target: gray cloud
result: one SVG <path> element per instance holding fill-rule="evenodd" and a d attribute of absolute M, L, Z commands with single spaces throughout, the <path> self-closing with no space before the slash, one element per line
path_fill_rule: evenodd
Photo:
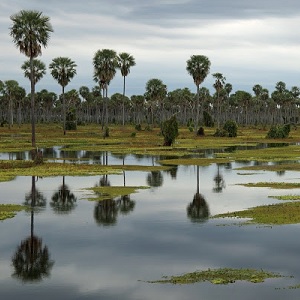
<path fill-rule="evenodd" d="M 194 54 L 207 55 L 212 62 L 211 73 L 222 72 L 235 89 L 246 89 L 251 92 L 251 87 L 258 82 L 271 90 L 279 80 L 285 81 L 288 87 L 298 84 L 297 73 L 300 67 L 299 59 L 300 45 L 298 37 L 300 33 L 300 2 L 293 0 L 283 1 L 254 1 L 250 2 L 233 0 L 205 0 L 199 1 L 178 0 L 144 1 L 128 0 L 100 1 L 93 0 L 79 1 L 64 1 L 52 0 L 47 2 L 35 0 L 24 1 L 20 0 L 5 0 L 0 2 L 0 32 L 2 57 L 0 57 L 0 80 L 16 78 L 24 88 L 29 85 L 20 70 L 21 63 L 26 60 L 13 45 L 9 36 L 10 16 L 22 9 L 36 9 L 49 16 L 54 29 L 48 48 L 44 50 L 41 59 L 48 65 L 55 56 L 68 56 L 78 64 L 77 75 L 67 88 L 78 88 L 82 85 L 95 86 L 92 77 L 92 58 L 97 49 L 110 48 L 120 52 L 127 51 L 136 58 L 137 64 L 132 70 L 127 81 L 129 94 L 143 94 L 146 82 L 151 78 L 160 78 L 165 82 L 170 90 L 187 86 L 193 91 L 193 82 L 185 69 L 187 59 Z M 47 88 L 59 92 L 59 88 L 48 73 L 39 84 L 38 89 Z M 118 73 L 110 87 L 110 93 L 121 91 L 121 79 Z M 203 84 L 212 90 L 212 79 L 210 75 Z"/>

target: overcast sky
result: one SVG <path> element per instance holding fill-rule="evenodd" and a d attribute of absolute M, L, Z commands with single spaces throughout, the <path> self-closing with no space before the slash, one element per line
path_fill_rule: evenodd
<path fill-rule="evenodd" d="M 167 86 L 169 91 L 179 88 L 189 87 L 194 93 L 196 89 L 191 76 L 186 72 L 186 61 L 193 55 L 205 55 L 211 60 L 211 71 L 202 85 L 213 91 L 213 73 L 220 72 L 226 77 L 226 82 L 231 83 L 234 91 L 241 89 L 252 93 L 252 86 L 259 84 L 273 92 L 277 81 L 284 81 L 288 88 L 300 85 L 300 1 L 296 0 L 189 0 L 111 0 L 107 1 L 97 0 L 0 0 L 0 41 L 1 45 L 0 68 L 0 81 L 14 79 L 29 92 L 29 80 L 24 78 L 20 67 L 27 58 L 16 49 L 9 34 L 9 28 L 12 24 L 10 16 L 22 10 L 34 9 L 42 12 L 49 17 L 54 30 L 47 47 L 39 58 L 48 66 L 52 59 L 59 56 L 70 57 L 77 65 L 77 75 L 67 86 L 66 91 L 85 85 L 91 88 L 97 84 L 93 80 L 93 69 L 92 62 L 95 52 L 100 49 L 114 49 L 117 53 L 127 52 L 135 57 L 136 63 L 127 78 L 127 95 L 144 94 L 146 82 L 152 78 L 161 79 Z M 60 94 L 61 89 L 47 69 L 47 74 L 36 86 L 37 91 L 45 88 Z M 122 93 L 122 77 L 118 71 L 109 88 L 109 95 L 118 92 Z"/>

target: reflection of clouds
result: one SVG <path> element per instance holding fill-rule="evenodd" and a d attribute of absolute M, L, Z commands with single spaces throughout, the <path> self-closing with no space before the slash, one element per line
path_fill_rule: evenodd
<path fill-rule="evenodd" d="M 296 276 L 295 281 L 300 277 L 300 272 L 297 264 L 300 241 L 296 238 L 299 231 L 299 225 L 295 225 L 270 228 L 262 226 L 215 226 L 222 224 L 226 225 L 235 221 L 222 219 L 210 220 L 203 224 L 191 223 L 186 217 L 186 207 L 193 197 L 195 190 L 196 170 L 179 166 L 176 183 L 170 176 L 164 176 L 164 185 L 154 191 L 142 190 L 130 196 L 136 203 L 134 212 L 125 217 L 120 215 L 118 225 L 102 231 L 94 222 L 92 214 L 95 202 L 79 201 L 77 212 L 62 219 L 54 215 L 50 207 L 38 216 L 38 234 L 44 237 L 56 262 L 46 286 L 41 284 L 38 293 L 46 300 L 55 298 L 67 300 L 80 299 L 165 299 L 198 299 L 200 290 L 202 299 L 217 299 L 222 291 L 222 299 L 232 299 L 232 288 L 206 284 L 187 286 L 153 285 L 137 281 L 158 279 L 163 275 L 174 275 L 201 269 L 225 267 L 239 268 L 244 267 L 259 268 Z M 209 202 L 211 214 L 231 211 L 278 201 L 266 198 L 271 194 L 284 194 L 284 191 L 242 187 L 234 184 L 265 180 L 275 181 L 277 175 L 271 172 L 266 172 L 252 176 L 237 176 L 235 170 L 226 172 L 226 193 L 214 194 L 211 189 L 212 178 L 215 174 L 215 166 L 201 168 L 201 191 Z M 7 251 L 18 245 L 18 236 L 25 236 L 22 228 L 29 224 L 23 212 L 15 219 L 9 220 L 1 225 L 0 238 L 7 243 L 0 245 L 1 260 L 0 285 L 2 299 L 10 299 L 12 295 L 26 298 L 35 286 L 26 290 L 19 286 L 13 287 L 6 275 L 10 272 Z M 266 298 L 279 299 L 278 293 L 273 287 L 273 281 L 260 285 L 243 284 L 234 286 L 236 299 L 246 299 L 243 295 L 247 291 L 248 299 L 268 294 Z M 88 177 L 68 178 L 68 184 L 74 189 L 92 186 L 94 182 L 99 181 L 99 176 Z M 62 179 L 45 178 L 37 183 L 40 190 L 51 195 Z M 136 172 L 126 172 L 126 181 L 130 185 L 144 185 L 146 173 Z M 13 190 L 7 190 L 13 185 L 2 183 L 3 190 L 9 197 L 14 198 Z M 110 176 L 112 185 L 123 182 L 123 176 Z M 297 172 L 287 172 L 286 180 L 298 178 Z M 28 189 L 29 179 L 22 191 L 21 200 Z M 287 279 L 284 283 L 275 286 L 286 286 Z"/>
<path fill-rule="evenodd" d="M 53 270 L 52 281 L 54 285 L 64 282 L 66 288 L 71 287 L 75 288 L 81 295 L 102 293 L 115 295 L 123 289 L 131 297 L 145 293 L 144 299 L 156 293 L 166 300 L 174 291 L 175 286 L 150 285 L 146 283 L 137 282 L 137 280 L 149 280 L 158 279 L 163 275 L 174 275 L 201 269 L 225 267 L 229 266 L 234 268 L 247 267 L 279 271 L 283 271 L 287 274 L 296 275 L 298 271 L 295 262 L 297 256 L 293 247 L 293 254 L 285 260 L 280 259 L 285 255 L 287 249 L 274 247 L 278 242 L 276 230 L 264 229 L 258 229 L 254 226 L 245 228 L 230 227 L 222 228 L 214 226 L 203 227 L 178 225 L 177 234 L 167 224 L 161 223 L 150 230 L 148 224 L 145 229 L 140 221 L 137 225 L 127 226 L 125 232 L 121 230 L 117 233 L 110 233 L 114 242 L 111 242 L 109 238 L 101 237 L 100 241 L 95 241 L 92 236 L 85 242 L 86 246 L 74 250 L 74 257 L 68 259 L 60 258 L 61 264 Z M 193 299 L 190 285 L 183 299 Z M 294 237 L 290 234 L 287 239 L 282 239 L 284 244 Z M 207 291 L 207 286 L 202 285 L 197 288 L 202 290 Z M 226 291 L 223 297 L 228 300 L 230 292 Z M 264 236 L 268 234 L 272 232 L 271 237 L 264 241 Z M 295 247 L 299 246 L 299 240 L 291 245 Z M 89 257 L 89 260 L 82 260 L 82 257 Z M 125 253 L 126 259 L 120 254 Z M 180 299 L 177 294 L 174 299 Z"/>

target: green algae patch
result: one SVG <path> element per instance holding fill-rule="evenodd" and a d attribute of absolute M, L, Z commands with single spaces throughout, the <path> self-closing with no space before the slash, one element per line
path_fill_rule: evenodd
<path fill-rule="evenodd" d="M 190 165 L 207 166 L 214 163 L 228 163 L 232 161 L 228 159 L 212 158 L 180 158 L 178 159 L 170 159 L 160 160 L 159 163 L 163 165 L 173 166 L 174 165 Z"/>
<path fill-rule="evenodd" d="M 87 198 L 88 200 L 93 201 L 99 201 L 116 198 L 117 197 L 129 195 L 136 192 L 141 189 L 147 189 L 150 187 L 146 186 L 118 186 L 103 186 L 101 187 L 95 187 L 84 189 L 90 191 L 91 191 L 95 193 L 96 194 L 92 197 Z"/>
<path fill-rule="evenodd" d="M 281 225 L 296 224 L 300 223 L 300 202 L 296 201 L 297 202 L 287 202 L 276 204 L 261 206 L 256 207 L 247 209 L 247 210 L 231 212 L 222 214 L 215 215 L 211 218 L 231 218 L 246 219 L 250 219 L 241 224 L 253 224 L 276 225 Z"/>
<path fill-rule="evenodd" d="M 254 183 L 238 184 L 236 185 L 241 185 L 247 187 L 266 187 L 274 189 L 293 189 L 300 188 L 300 183 L 279 182 L 278 182 L 257 182 L 259 183 Z"/>
<path fill-rule="evenodd" d="M 18 212 L 26 209 L 26 206 L 10 204 L 0 204 L 0 220 L 2 221 L 6 219 L 13 218 L 17 213 Z"/>
<path fill-rule="evenodd" d="M 252 170 L 269 171 L 273 171 L 277 172 L 284 171 L 300 171 L 300 165 L 298 161 L 296 161 L 292 163 L 283 163 L 270 165 L 266 164 L 257 165 L 253 166 L 247 166 L 239 168 L 234 169 L 236 170 L 249 170 L 254 171 Z"/>
<path fill-rule="evenodd" d="M 227 284 L 234 283 L 237 281 L 247 281 L 253 283 L 262 283 L 267 279 L 284 277 L 281 275 L 276 273 L 264 271 L 265 270 L 245 269 L 219 268 L 221 269 L 210 269 L 202 271 L 197 271 L 190 273 L 186 273 L 182 275 L 176 276 L 164 276 L 162 279 L 154 281 L 146 281 L 149 283 L 160 283 L 164 284 L 168 283 L 173 284 L 192 284 L 200 282 L 209 282 L 213 284 L 221 284 L 225 285 Z"/>
<path fill-rule="evenodd" d="M 110 166 L 94 165 L 85 164 L 49 163 L 45 163 L 37 165 L 32 164 L 27 167 L 21 167 L 17 166 L 14 168 L 0 169 L 0 177 L 5 176 L 38 176 L 42 177 L 59 176 L 86 176 L 108 174 L 116 174 L 121 173 L 121 170 Z"/>
<path fill-rule="evenodd" d="M 16 177 L 17 176 L 9 175 L 0 175 L 0 182 L 5 182 L 14 180 Z"/>
<path fill-rule="evenodd" d="M 143 171 L 147 172 L 156 171 L 168 170 L 170 167 L 162 166 L 151 166 L 129 165 L 112 165 L 88 164 L 62 163 L 49 163 L 51 162 L 36 165 L 31 161 L 0 161 L 0 177 L 5 179 L 10 178 L 12 179 L 17 176 L 38 176 L 42 177 L 59 176 L 90 176 L 97 175 L 118 174 L 122 174 L 123 171 Z"/>
<path fill-rule="evenodd" d="M 269 198 L 278 199 L 276 200 L 291 201 L 299 201 L 300 199 L 300 195 L 282 195 L 280 196 L 268 196 Z"/>

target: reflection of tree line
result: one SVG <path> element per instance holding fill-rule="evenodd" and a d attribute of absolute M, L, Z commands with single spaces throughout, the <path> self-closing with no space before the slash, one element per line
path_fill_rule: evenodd
<path fill-rule="evenodd" d="M 17 248 L 12 258 L 12 264 L 14 268 L 13 276 L 25 282 L 38 281 L 49 276 L 53 265 L 54 261 L 50 259 L 50 254 L 47 246 L 43 244 L 43 240 L 34 234 L 34 214 L 46 206 L 46 199 L 40 191 L 36 187 L 36 177 L 32 175 L 32 180 L 31 191 L 25 195 L 25 204 L 30 206 L 31 220 L 31 225 L 30 236 L 23 240 Z M 118 214 L 126 215 L 132 212 L 135 207 L 135 201 L 131 200 L 129 195 L 124 195 L 115 198 L 111 198 L 103 200 L 97 202 L 94 209 L 94 217 L 97 224 L 104 226 L 115 225 L 117 221 Z M 205 222 L 209 217 L 209 208 L 206 199 L 200 192 L 200 185 L 199 166 L 197 166 L 197 188 L 192 201 L 187 207 L 187 216 L 193 222 Z M 66 184 L 64 175 L 62 184 L 53 195 L 50 204 L 55 213 L 69 213 L 75 208 L 77 199 Z M 153 171 L 147 174 L 146 180 L 148 185 L 154 188 L 159 187 L 163 185 L 163 175 L 161 171 Z M 226 185 L 220 170 L 219 164 L 217 167 L 217 173 L 214 178 L 215 184 L 213 191 L 220 193 Z M 110 182 L 107 174 L 100 178 L 98 186 L 110 186 Z M 177 167 L 168 171 L 172 178 L 176 178 L 177 171 Z M 126 185 L 126 175 L 124 170 L 123 175 L 123 184 Z M 107 155 L 103 160 L 108 163 Z"/>
<path fill-rule="evenodd" d="M 104 226 L 111 225 L 115 225 L 117 222 L 117 217 L 119 212 L 128 214 L 130 212 L 134 210 L 135 202 L 130 199 L 130 194 L 116 199 L 109 199 L 98 201 L 94 210 L 94 217 L 97 223 Z M 200 175 L 199 177 L 200 169 L 197 165 L 197 189 L 192 202 L 187 205 L 187 215 L 189 219 L 194 222 L 203 222 L 208 220 L 210 214 L 208 205 L 206 199 L 200 192 Z M 150 171 L 147 175 L 146 181 L 149 186 L 155 188 L 161 187 L 163 184 L 163 172 L 159 171 Z M 213 177 L 214 183 L 213 192 L 221 193 L 225 187 L 225 181 L 220 171 L 220 166 L 218 163 L 217 168 L 217 174 Z M 111 186 L 106 174 L 100 178 L 98 186 Z M 168 172 L 172 178 L 176 178 L 178 168 L 176 167 L 164 172 Z M 125 171 L 123 172 L 124 180 L 124 187 L 125 185 Z M 231 164 L 228 164 L 224 167 L 231 168 Z"/>

